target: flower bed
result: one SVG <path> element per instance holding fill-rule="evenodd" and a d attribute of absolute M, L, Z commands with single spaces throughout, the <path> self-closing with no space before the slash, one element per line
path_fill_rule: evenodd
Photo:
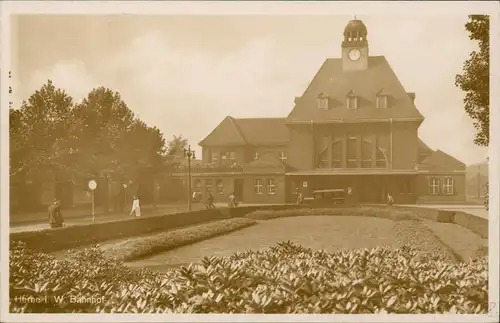
<path fill-rule="evenodd" d="M 134 238 L 118 243 L 112 245 L 104 249 L 106 254 L 121 260 L 128 261 L 145 257 L 153 254 L 170 250 L 182 246 L 200 241 L 231 232 L 256 224 L 256 220 L 241 218 L 233 218 L 194 226 L 156 234 L 151 236 Z"/>
<path fill-rule="evenodd" d="M 246 217 L 248 218 L 260 220 L 266 220 L 285 217 L 300 216 L 316 216 L 320 215 L 335 216 L 363 216 L 384 218 L 396 221 L 411 220 L 421 221 L 421 219 L 409 210 L 402 210 L 395 208 L 356 207 L 338 207 L 334 208 L 303 208 L 279 210 L 257 210 L 247 214 Z"/>
<path fill-rule="evenodd" d="M 487 288 L 488 284 L 487 259 L 483 257 L 461 264 L 448 264 L 437 256 L 428 256 L 416 261 L 417 252 L 407 246 L 395 250 L 382 248 L 327 253 L 323 251 L 313 251 L 291 243 L 281 243 L 264 251 L 239 253 L 223 258 L 205 258 L 202 263 L 174 269 L 164 274 L 143 270 L 131 270 L 118 261 L 104 257 L 103 252 L 95 248 L 72 254 L 64 260 L 59 261 L 50 256 L 33 252 L 16 243 L 10 253 L 10 312 L 157 313 L 387 313 L 487 313 L 488 307 Z M 29 297 L 45 300 L 39 303 L 22 301 Z"/>

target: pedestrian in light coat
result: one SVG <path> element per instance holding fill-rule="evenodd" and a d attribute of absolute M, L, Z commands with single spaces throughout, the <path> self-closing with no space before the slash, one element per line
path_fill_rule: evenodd
<path fill-rule="evenodd" d="M 140 207 L 139 198 L 136 196 L 135 197 L 134 195 L 133 200 L 132 208 L 130 214 L 131 217 L 134 213 L 136 217 L 140 217 L 141 215 L 141 211 Z"/>

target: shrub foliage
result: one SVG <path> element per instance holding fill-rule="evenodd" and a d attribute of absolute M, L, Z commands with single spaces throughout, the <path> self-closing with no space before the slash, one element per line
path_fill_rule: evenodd
<path fill-rule="evenodd" d="M 266 250 L 245 252 L 222 258 L 206 258 L 200 263 L 160 273 L 143 269 L 138 271 L 130 269 L 118 260 L 104 257 L 98 247 L 71 253 L 66 259 L 59 261 L 48 255 L 30 251 L 19 243 L 14 244 L 10 254 L 10 312 L 16 312 L 176 313 L 418 313 L 486 313 L 488 305 L 487 292 L 487 258 L 483 257 L 457 264 L 448 264 L 438 256 L 427 256 L 417 261 L 417 251 L 407 246 L 398 249 L 378 248 L 371 250 L 342 251 L 334 253 L 310 250 L 289 242 L 282 242 Z M 40 303 L 27 302 L 25 298 L 30 297 L 46 300 Z M 90 302 L 99 298 L 101 302 Z"/>

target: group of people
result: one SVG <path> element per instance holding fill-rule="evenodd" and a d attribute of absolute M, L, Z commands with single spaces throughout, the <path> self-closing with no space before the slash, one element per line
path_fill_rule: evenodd
<path fill-rule="evenodd" d="M 211 192 L 209 190 L 206 194 L 206 199 L 205 203 L 204 203 L 207 209 L 215 208 L 214 202 L 214 198 Z M 236 197 L 233 191 L 228 197 L 228 206 L 229 208 L 233 208 L 238 206 L 238 202 L 236 201 Z M 202 202 L 202 194 L 199 192 L 193 192 L 192 197 L 192 201 L 195 202 Z"/>
<path fill-rule="evenodd" d="M 51 228 L 57 228 L 64 227 L 64 219 L 62 215 L 61 208 L 61 204 L 59 199 L 55 198 L 51 204 L 48 208 L 48 216 L 49 224 Z M 131 210 L 129 214 L 130 216 L 141 217 L 141 211 L 139 199 L 137 196 L 134 196 Z"/>

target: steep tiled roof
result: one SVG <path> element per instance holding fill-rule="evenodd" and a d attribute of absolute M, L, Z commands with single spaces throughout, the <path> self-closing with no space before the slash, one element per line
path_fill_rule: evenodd
<path fill-rule="evenodd" d="M 284 118 L 247 118 L 237 119 L 230 117 L 226 117 L 207 137 L 200 142 L 200 145 L 205 146 L 241 145 L 249 144 L 250 145 L 267 145 L 286 144 L 289 139 L 289 132 Z"/>
<path fill-rule="evenodd" d="M 286 144 L 289 140 L 289 131 L 285 123 L 285 118 L 245 118 L 243 119 L 235 119 L 236 122 L 246 139 L 248 144 L 254 145 L 277 144 Z"/>
<path fill-rule="evenodd" d="M 383 119 L 416 119 L 423 120 L 423 116 L 418 111 L 384 56 L 373 56 L 368 59 L 368 70 L 342 72 L 342 59 L 327 59 L 321 67 L 302 96 L 297 102 L 294 108 L 287 118 L 287 122 L 324 121 L 344 120 Z M 389 95 L 389 108 L 383 109 L 376 108 L 376 96 L 382 91 Z M 323 92 L 329 96 L 329 110 L 317 109 L 317 95 Z M 358 97 L 358 109 L 346 109 L 346 97 L 352 90 Z"/>
<path fill-rule="evenodd" d="M 246 141 L 234 118 L 228 116 L 204 139 L 198 144 L 201 146 L 241 146 L 246 144 Z"/>
<path fill-rule="evenodd" d="M 434 151 L 428 146 L 419 138 L 418 137 L 419 151 L 422 153 L 430 153 Z"/>
<path fill-rule="evenodd" d="M 455 170 L 462 169 L 460 170 L 465 170 L 465 164 L 448 154 L 440 150 L 436 150 L 428 157 L 421 162 L 421 166 L 428 168 L 447 168 Z"/>

